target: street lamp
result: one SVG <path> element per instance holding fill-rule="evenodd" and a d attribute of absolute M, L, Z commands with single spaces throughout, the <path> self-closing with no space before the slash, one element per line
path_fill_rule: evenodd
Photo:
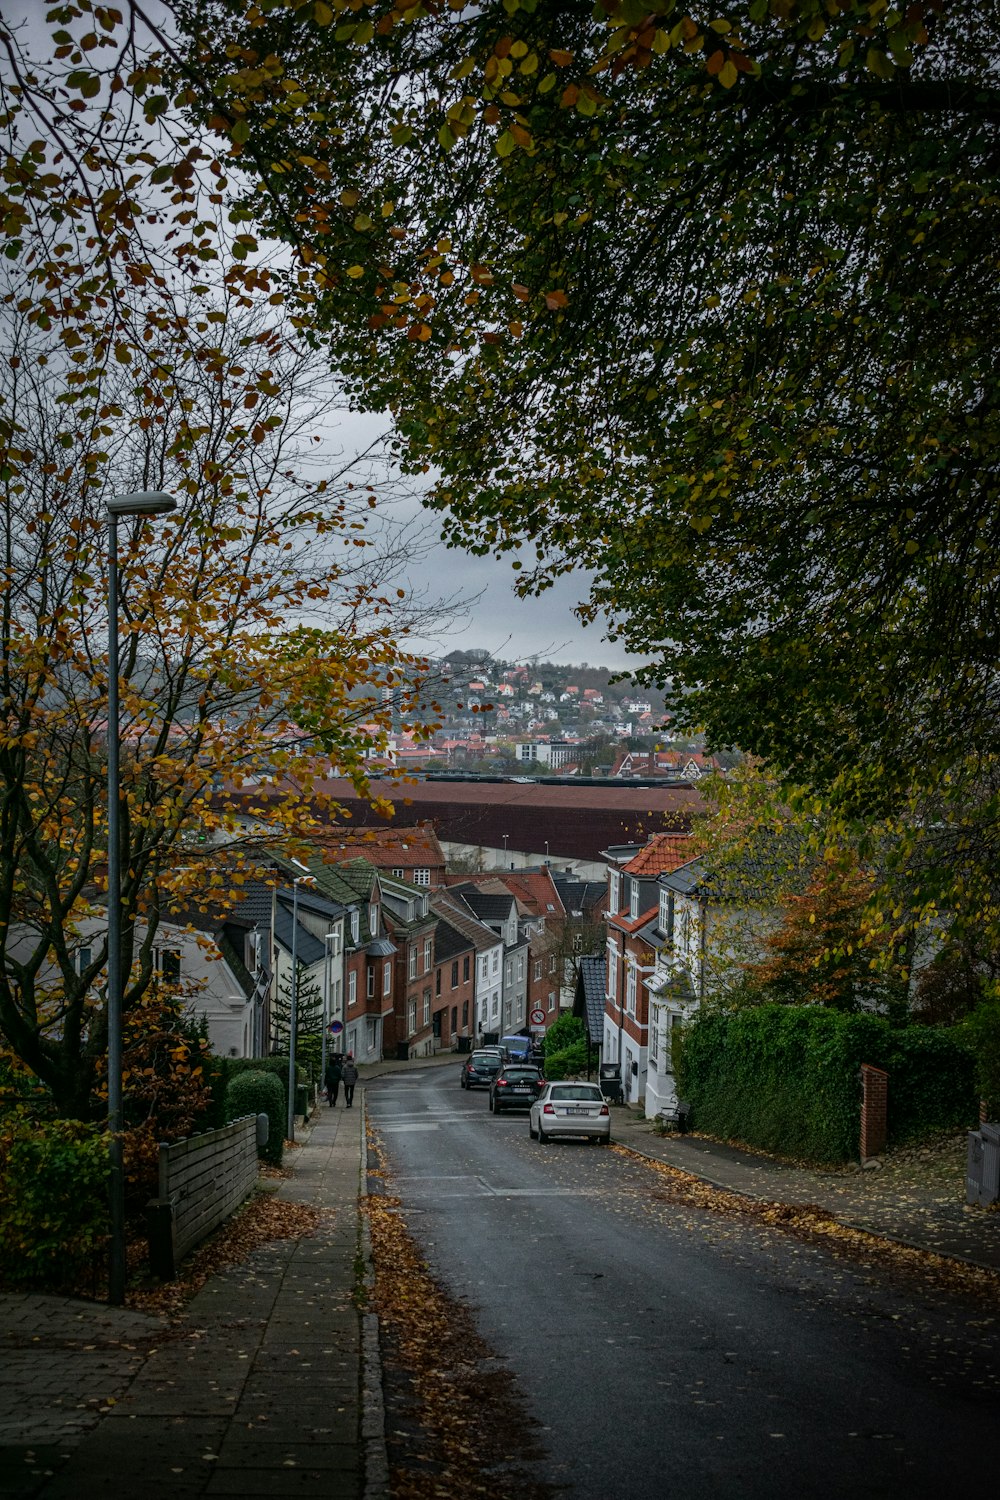
<path fill-rule="evenodd" d="M 298 985 L 297 960 L 298 888 L 302 882 L 314 884 L 316 879 L 308 873 L 308 867 L 293 857 L 290 862 L 305 873 L 292 880 L 293 894 L 291 954 L 292 975 L 290 996 L 288 1094 L 286 1130 L 286 1139 L 294 1141 L 294 1124 L 296 1081 L 297 1017 Z"/>
<path fill-rule="evenodd" d="M 124 1304 L 126 1273 L 123 1136 L 122 1022 L 123 988 L 121 938 L 120 797 L 119 763 L 120 737 L 118 680 L 118 585 L 117 522 L 119 516 L 154 517 L 176 510 L 176 501 L 164 492 L 136 492 L 110 498 L 105 503 L 109 532 L 108 590 L 109 610 L 108 645 L 108 717 L 107 740 L 108 830 L 108 971 L 107 994 L 109 1170 L 111 1236 L 108 1301 L 113 1307 Z"/>

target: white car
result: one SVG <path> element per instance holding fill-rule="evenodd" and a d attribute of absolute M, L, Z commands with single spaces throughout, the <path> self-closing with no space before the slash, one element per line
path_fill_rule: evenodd
<path fill-rule="evenodd" d="M 611 1141 L 610 1110 L 599 1085 L 593 1082 L 548 1082 L 531 1107 L 529 1115 L 529 1135 L 544 1145 L 557 1136 L 584 1136 L 604 1145 Z"/>

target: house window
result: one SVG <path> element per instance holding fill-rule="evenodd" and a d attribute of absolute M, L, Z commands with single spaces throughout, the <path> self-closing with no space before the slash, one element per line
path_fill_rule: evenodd
<path fill-rule="evenodd" d="M 551 974 L 555 973 L 557 969 L 557 958 L 554 952 L 549 958 L 549 965 L 548 972 Z"/>
<path fill-rule="evenodd" d="M 505 974 L 506 983 L 508 987 L 513 983 L 513 968 L 512 961 L 508 961 L 506 965 Z"/>
<path fill-rule="evenodd" d="M 392 970 L 390 962 L 385 962 L 383 966 L 383 996 L 387 997 L 391 994 L 392 982 Z"/>
<path fill-rule="evenodd" d="M 376 1044 L 377 1031 L 376 1022 L 370 1019 L 367 1023 L 367 1050 L 370 1055 L 375 1050 Z"/>
<path fill-rule="evenodd" d="M 256 975 L 260 972 L 261 942 L 261 933 L 256 929 L 246 934 L 245 943 L 246 966 L 251 975 Z M 90 950 L 80 950 L 80 953 L 87 952 L 86 963 L 80 962 L 77 972 L 82 972 L 90 960 L 89 956 Z"/>
<path fill-rule="evenodd" d="M 457 960 L 453 960 L 451 967 L 451 986 L 453 989 L 458 987 L 459 981 L 459 965 Z"/>
<path fill-rule="evenodd" d="M 458 1011 L 457 1006 L 453 1006 L 451 1012 L 451 1034 L 453 1034 L 457 1031 L 458 1023 Z"/>
<path fill-rule="evenodd" d="M 470 956 L 466 955 L 463 960 L 463 982 L 468 982 L 470 978 Z"/>
<path fill-rule="evenodd" d="M 617 913 L 619 907 L 620 877 L 617 871 L 611 871 L 609 877 L 609 911 L 612 915 Z"/>
<path fill-rule="evenodd" d="M 636 994 L 637 982 L 636 970 L 633 963 L 629 962 L 627 970 L 626 985 L 626 1006 L 629 1014 L 634 1015 L 636 1008 Z"/>
<path fill-rule="evenodd" d="M 548 997 L 548 1009 L 550 1013 L 555 1010 L 556 1000 L 555 992 L 549 992 Z"/>
<path fill-rule="evenodd" d="M 76 965 L 76 973 L 81 976 L 89 966 L 92 961 L 92 955 L 93 949 L 89 946 L 85 946 L 77 949 L 75 957 Z M 251 934 L 251 936 L 259 936 L 259 934 Z"/>
<path fill-rule="evenodd" d="M 464 1000 L 462 1007 L 462 1028 L 467 1030 L 469 1022 L 469 1004 L 468 1000 Z"/>
<path fill-rule="evenodd" d="M 179 948 L 162 948 L 155 950 L 155 968 L 159 977 L 164 983 L 173 984 L 179 982 L 181 975 L 181 954 Z"/>
<path fill-rule="evenodd" d="M 374 966 L 369 965 L 366 972 L 367 996 L 373 996 L 375 992 L 375 973 Z"/>
<path fill-rule="evenodd" d="M 410 980 L 415 979 L 417 974 L 417 948 L 415 944 L 411 944 L 409 948 L 408 957 L 408 976 Z"/>
<path fill-rule="evenodd" d="M 410 999 L 408 1006 L 408 1034 L 411 1035 L 416 1031 L 417 1025 L 417 1002 L 415 997 Z"/>
<path fill-rule="evenodd" d="M 326 940 L 329 952 L 332 957 L 339 957 L 342 950 L 342 928 L 339 926 L 330 930 L 326 935 Z"/>
<path fill-rule="evenodd" d="M 404 870 L 401 868 L 393 868 L 390 873 L 395 877 L 400 878 L 404 878 Z"/>
<path fill-rule="evenodd" d="M 425 973 L 429 972 L 432 965 L 432 939 L 428 937 L 424 939 L 423 948 L 423 969 Z"/>
<path fill-rule="evenodd" d="M 672 1039 L 672 1034 L 675 1018 L 674 1013 L 667 1011 L 664 1016 L 663 1021 L 662 1050 L 662 1072 L 673 1074 Z"/>
<path fill-rule="evenodd" d="M 379 925 L 380 917 L 379 906 L 373 903 L 369 905 L 369 927 L 372 938 L 378 936 L 379 932 Z"/>
<path fill-rule="evenodd" d="M 354 1006 L 357 998 L 357 974 L 353 971 L 348 974 L 347 987 L 348 1007 Z"/>
<path fill-rule="evenodd" d="M 660 1031 L 659 1012 L 658 1008 L 654 1008 L 652 1021 L 649 1030 L 649 1063 L 659 1071 L 659 1053 Z"/>
<path fill-rule="evenodd" d="M 415 885 L 422 887 L 429 887 L 430 883 L 430 868 L 419 868 L 412 871 L 412 880 Z"/>
<path fill-rule="evenodd" d="M 360 914 L 356 909 L 352 909 L 350 916 L 351 930 L 351 937 L 352 943 L 357 944 L 359 940 L 360 930 Z"/>
<path fill-rule="evenodd" d="M 537 959 L 534 964 L 534 978 L 536 981 L 542 978 L 542 963 L 541 959 Z"/>
<path fill-rule="evenodd" d="M 425 988 L 423 995 L 423 1024 L 426 1025 L 430 1023 L 431 1013 L 431 992 L 430 988 Z"/>
<path fill-rule="evenodd" d="M 658 928 L 660 935 L 669 940 L 671 936 L 670 925 L 671 907 L 670 894 L 667 890 L 660 890 L 659 897 Z"/>
<path fill-rule="evenodd" d="M 499 971 L 500 963 L 499 951 L 494 949 L 493 953 L 492 970 L 495 975 Z"/>
<path fill-rule="evenodd" d="M 579 953 L 582 951 L 583 943 L 583 936 L 581 932 L 577 932 L 573 934 L 572 945 L 572 949 L 574 953 Z"/>
<path fill-rule="evenodd" d="M 609 946 L 607 960 L 608 969 L 607 978 L 608 996 L 613 1001 L 617 999 L 617 982 L 618 978 L 617 963 L 617 951 Z"/>
<path fill-rule="evenodd" d="M 485 954 L 482 959 L 481 968 L 482 978 L 487 980 L 489 971 L 488 964 L 488 958 Z"/>
<path fill-rule="evenodd" d="M 517 976 L 519 983 L 524 977 L 524 959 L 522 954 L 517 960 Z"/>
<path fill-rule="evenodd" d="M 633 879 L 630 883 L 629 916 L 632 921 L 636 920 L 639 915 L 639 882 Z"/>
<path fill-rule="evenodd" d="M 436 970 L 435 991 L 435 995 L 440 996 L 442 985 L 442 971 L 440 967 Z"/>

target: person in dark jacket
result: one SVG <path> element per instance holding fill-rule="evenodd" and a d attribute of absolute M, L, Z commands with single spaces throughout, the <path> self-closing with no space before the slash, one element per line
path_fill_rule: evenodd
<path fill-rule="evenodd" d="M 343 1071 L 343 1078 L 345 1098 L 345 1107 L 351 1107 L 353 1103 L 354 1090 L 359 1077 L 358 1070 L 354 1063 L 352 1053 L 348 1055 Z"/>
<path fill-rule="evenodd" d="M 344 1076 L 342 1063 L 340 1057 L 334 1056 L 328 1061 L 324 1075 L 324 1083 L 327 1093 L 329 1107 L 334 1107 L 337 1102 L 340 1086 Z"/>

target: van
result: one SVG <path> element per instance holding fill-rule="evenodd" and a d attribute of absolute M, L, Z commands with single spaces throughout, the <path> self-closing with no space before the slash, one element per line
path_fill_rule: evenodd
<path fill-rule="evenodd" d="M 502 1035 L 499 1043 L 508 1061 L 524 1062 L 529 1060 L 532 1052 L 532 1037 L 519 1034 Z"/>

